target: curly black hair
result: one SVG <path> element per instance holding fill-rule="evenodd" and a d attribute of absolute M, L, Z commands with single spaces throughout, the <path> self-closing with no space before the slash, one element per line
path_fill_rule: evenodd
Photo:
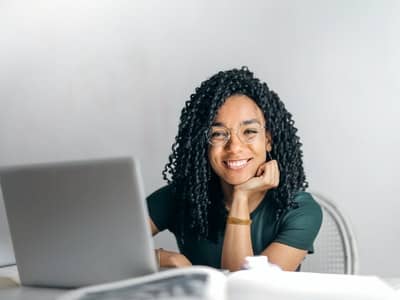
<path fill-rule="evenodd" d="M 224 103 L 227 98 L 233 95 L 245 95 L 254 100 L 264 114 L 266 125 L 272 137 L 272 148 L 271 155 L 277 160 L 280 172 L 280 185 L 266 194 L 278 205 L 277 217 L 286 209 L 296 208 L 297 204 L 293 199 L 295 193 L 306 189 L 308 185 L 303 168 L 301 144 L 291 115 L 287 110 L 277 94 L 268 88 L 267 84 L 254 77 L 253 73 L 245 66 L 240 69 L 221 71 L 202 83 L 195 91 L 182 109 L 178 133 L 172 146 L 172 153 L 162 173 L 165 180 L 173 186 L 178 201 L 176 209 L 177 226 L 176 233 L 180 238 L 180 242 L 184 244 L 184 237 L 187 233 L 196 238 L 214 240 L 225 225 L 226 211 L 219 179 L 210 166 L 207 155 L 209 145 L 204 134 L 210 127 L 219 109 Z"/>

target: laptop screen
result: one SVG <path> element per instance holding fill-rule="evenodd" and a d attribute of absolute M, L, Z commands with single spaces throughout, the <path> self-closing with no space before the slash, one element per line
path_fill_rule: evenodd
<path fill-rule="evenodd" d="M 112 158 L 105 159 L 39 164 L 27 166 L 10 167 L 0 171 L 1 182 L 19 274 L 23 284 L 65 287 L 73 287 L 108 282 L 148 274 L 156 271 L 156 266 L 153 243 L 149 226 L 142 180 L 138 163 L 130 158 Z"/>

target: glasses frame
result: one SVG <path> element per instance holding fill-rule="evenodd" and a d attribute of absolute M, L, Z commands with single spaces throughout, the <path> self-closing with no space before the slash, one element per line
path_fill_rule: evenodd
<path fill-rule="evenodd" d="M 217 147 L 220 146 L 224 146 L 231 140 L 232 134 L 232 128 L 228 128 L 223 126 L 213 126 L 215 127 L 219 127 L 227 129 L 228 135 L 228 136 L 225 140 L 224 138 L 224 143 L 218 144 L 212 144 L 209 138 L 208 133 L 210 130 L 210 128 L 208 129 L 204 132 L 206 140 L 209 145 Z M 249 142 L 245 142 L 240 138 L 239 133 L 240 127 L 243 125 L 240 125 L 236 130 L 236 132 L 235 133 L 238 138 L 240 142 L 247 145 L 252 144 L 255 142 L 255 138 L 253 141 Z M 268 128 L 264 125 L 260 125 L 260 129 L 268 130 L 266 129 Z"/>

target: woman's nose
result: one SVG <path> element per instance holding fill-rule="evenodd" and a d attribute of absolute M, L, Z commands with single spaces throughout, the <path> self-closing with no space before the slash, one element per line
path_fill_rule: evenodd
<path fill-rule="evenodd" d="M 234 133 L 230 135 L 230 139 L 228 141 L 225 146 L 226 149 L 232 151 L 232 152 L 236 152 L 236 151 L 240 150 L 243 145 L 242 141 L 238 138 L 237 134 L 234 134 Z"/>

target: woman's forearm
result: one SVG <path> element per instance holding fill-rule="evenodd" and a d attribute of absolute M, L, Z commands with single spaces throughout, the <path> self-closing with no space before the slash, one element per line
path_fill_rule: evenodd
<path fill-rule="evenodd" d="M 231 224 L 227 221 L 225 232 L 221 261 L 221 268 L 233 271 L 239 270 L 242 266 L 244 262 L 244 258 L 247 256 L 253 256 L 253 252 L 251 238 L 251 231 L 250 224 L 246 225 L 240 224 Z M 229 213 L 229 217 L 238 218 L 244 220 L 249 220 L 250 216 L 248 202 L 246 198 L 240 199 L 236 198 L 232 203 Z"/>

